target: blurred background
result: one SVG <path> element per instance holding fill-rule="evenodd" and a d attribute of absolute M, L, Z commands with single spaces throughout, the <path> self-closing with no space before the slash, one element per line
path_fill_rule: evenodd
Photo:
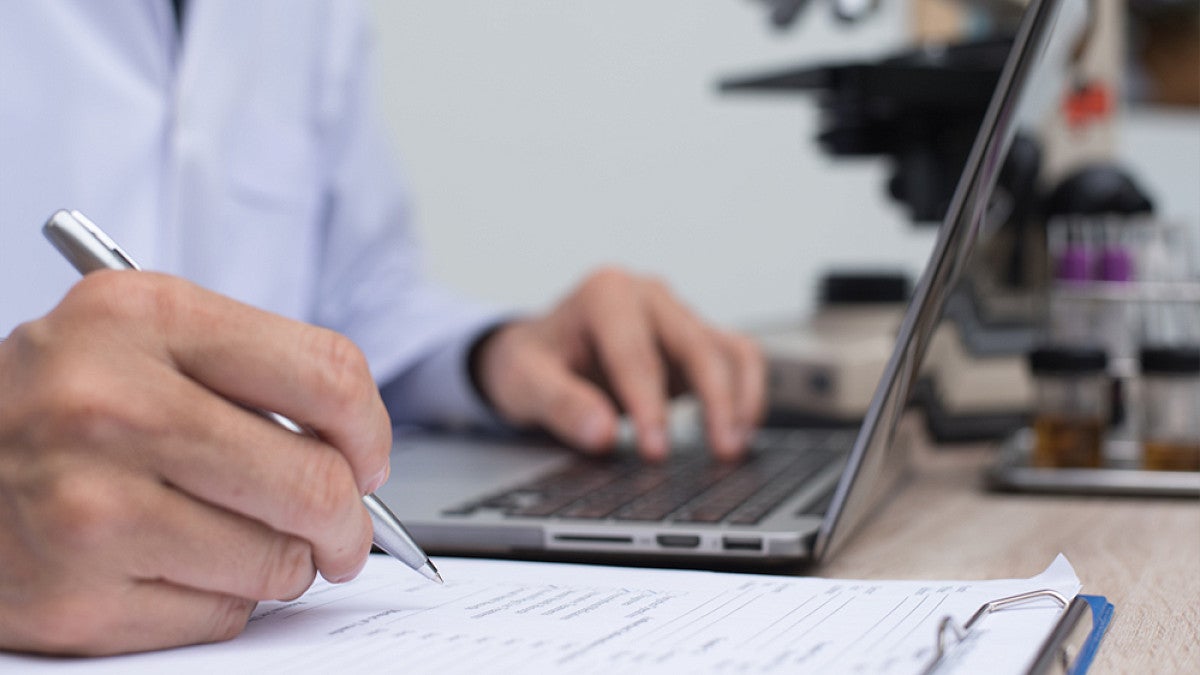
<path fill-rule="evenodd" d="M 885 268 L 918 274 L 933 242 L 934 228 L 914 226 L 908 210 L 888 196 L 889 164 L 877 157 L 832 158 L 817 145 L 820 117 L 816 95 L 735 95 L 719 92 L 719 81 L 807 64 L 876 59 L 916 44 L 989 32 L 996 8 L 978 12 L 979 1 L 911 0 L 884 2 L 859 21 L 848 22 L 833 10 L 872 2 L 811 2 L 785 29 L 773 24 L 769 1 L 611 0 L 460 0 L 450 3 L 372 0 L 383 108 L 394 134 L 433 276 L 477 300 L 521 308 L 540 308 L 568 290 L 589 268 L 612 262 L 661 276 L 706 317 L 735 326 L 806 314 L 813 306 L 818 278 L 832 268 Z M 1129 3 L 1121 57 L 1122 101 L 1115 130 L 1115 154 L 1153 198 L 1158 217 L 1200 228 L 1200 114 L 1190 88 L 1198 61 L 1192 24 L 1160 19 L 1164 7 L 1194 18 L 1196 2 Z"/>

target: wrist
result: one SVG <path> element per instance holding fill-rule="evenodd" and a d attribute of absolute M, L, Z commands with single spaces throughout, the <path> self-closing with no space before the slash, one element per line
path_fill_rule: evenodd
<path fill-rule="evenodd" d="M 485 372 L 488 367 L 487 359 L 493 351 L 499 334 L 515 322 L 510 320 L 498 322 L 487 327 L 478 334 L 473 340 L 467 351 L 466 360 L 466 368 L 469 382 L 476 396 L 493 414 L 499 414 L 499 410 L 487 384 Z"/>

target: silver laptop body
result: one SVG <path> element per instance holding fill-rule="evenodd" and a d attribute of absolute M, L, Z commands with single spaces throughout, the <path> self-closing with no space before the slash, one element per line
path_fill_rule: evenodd
<path fill-rule="evenodd" d="M 656 503 L 653 489 L 636 505 L 621 505 L 604 516 L 581 496 L 550 487 L 552 477 L 574 490 L 593 470 L 608 471 L 608 489 L 636 481 L 657 468 L 632 469 L 631 450 L 620 451 L 612 462 L 591 461 L 549 441 L 510 437 L 484 438 L 431 433 L 397 434 L 390 481 L 377 492 L 404 521 L 416 540 L 430 553 L 603 561 L 690 566 L 748 566 L 813 563 L 835 552 L 893 489 L 907 466 L 903 450 L 894 445 L 896 428 L 946 299 L 981 231 L 990 196 L 1016 129 L 1017 110 L 1021 95 L 1053 32 L 1057 41 L 1069 37 L 1054 29 L 1067 5 L 1078 15 L 1085 0 L 1031 0 L 926 266 L 903 318 L 892 353 L 860 428 L 855 432 L 768 428 L 759 439 L 773 448 L 752 450 L 755 456 L 780 455 L 788 458 L 757 472 L 757 494 L 770 496 L 772 510 L 755 520 L 727 517 L 713 523 L 697 516 L 698 509 L 685 505 L 660 519 L 647 519 L 655 510 L 634 508 Z M 815 448 L 829 460 L 782 496 L 770 482 L 790 460 L 812 454 Z M 713 471 L 731 473 L 737 469 L 715 468 L 703 447 L 673 447 L 672 461 L 693 464 L 692 480 L 709 480 Z M 678 486 L 686 481 L 665 478 L 658 487 Z"/>

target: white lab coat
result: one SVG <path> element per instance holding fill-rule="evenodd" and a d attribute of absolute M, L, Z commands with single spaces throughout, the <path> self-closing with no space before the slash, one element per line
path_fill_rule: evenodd
<path fill-rule="evenodd" d="M 474 421 L 487 417 L 465 377 L 463 353 L 466 343 L 495 316 L 454 298 L 425 280 L 389 142 L 373 101 L 370 38 L 361 6 L 348 0 L 192 0 L 181 40 L 168 0 L 11 0 L 0 3 L 0 335 L 50 310 L 78 277 L 41 236 L 40 225 L 55 208 L 78 208 L 104 228 L 146 268 L 170 272 L 259 307 L 341 331 L 363 348 L 379 383 L 393 382 L 389 404 L 396 420 Z"/>

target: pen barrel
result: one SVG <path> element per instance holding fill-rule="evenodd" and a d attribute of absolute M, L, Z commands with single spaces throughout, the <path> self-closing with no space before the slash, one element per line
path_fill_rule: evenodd
<path fill-rule="evenodd" d="M 413 539 L 401 522 L 387 506 L 372 493 L 363 497 L 363 501 L 370 515 L 374 533 L 373 543 L 383 551 L 406 564 L 416 571 L 428 563 L 427 557 Z"/>

